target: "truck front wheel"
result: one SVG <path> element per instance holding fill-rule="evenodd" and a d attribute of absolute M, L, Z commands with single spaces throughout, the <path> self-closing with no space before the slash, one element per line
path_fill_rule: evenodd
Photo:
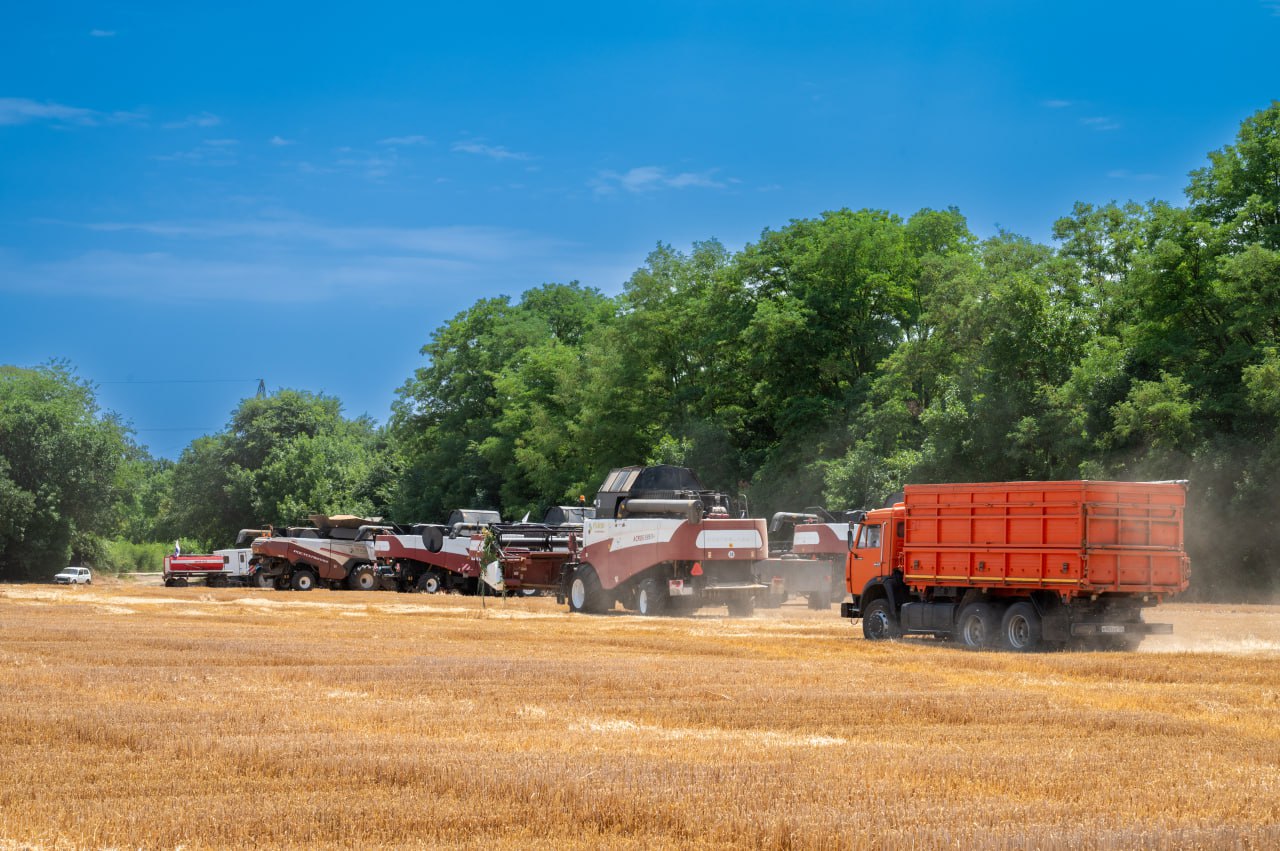
<path fill-rule="evenodd" d="M 897 639 L 901 637 L 901 628 L 897 618 L 888 600 L 884 598 L 879 598 L 869 603 L 862 613 L 862 620 L 864 639 L 876 641 Z"/>

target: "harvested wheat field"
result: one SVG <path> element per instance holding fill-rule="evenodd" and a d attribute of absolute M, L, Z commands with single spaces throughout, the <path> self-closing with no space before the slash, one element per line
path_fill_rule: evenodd
<path fill-rule="evenodd" d="M 791 605 L 742 621 L 711 614 L 682 619 L 568 615 L 550 599 L 491 601 L 484 612 L 475 598 L 318 591 L 305 595 L 248 589 L 8 586 L 0 590 L 0 847 L 461 847 L 1054 848 L 1271 848 L 1280 846 L 1280 607 L 1171 605 L 1158 611 L 1177 633 L 1150 639 L 1141 653 L 977 654 L 925 641 L 872 645 L 838 616 Z"/>

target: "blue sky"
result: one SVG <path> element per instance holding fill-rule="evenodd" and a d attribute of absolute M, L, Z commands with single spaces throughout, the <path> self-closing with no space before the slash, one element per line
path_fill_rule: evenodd
<path fill-rule="evenodd" d="M 1232 138 L 1240 121 L 1280 95 L 1280 0 L 1225 0 L 1219 3 L 1032 3 L 1012 2 L 498 4 L 152 3 L 8 4 L 0 37 L 0 362 L 27 365 L 68 358 L 156 454 L 174 458 L 193 437 L 223 428 L 235 403 L 265 382 L 335 394 L 350 413 L 383 419 L 433 329 L 481 296 L 518 293 L 544 282 L 576 280 L 614 294 L 658 240 L 681 247 L 712 236 L 737 249 L 767 228 L 840 207 L 887 209 L 905 216 L 922 207 L 958 206 L 981 236 L 1003 228 L 1044 241 L 1074 201 L 1180 199 L 1187 172 Z"/>

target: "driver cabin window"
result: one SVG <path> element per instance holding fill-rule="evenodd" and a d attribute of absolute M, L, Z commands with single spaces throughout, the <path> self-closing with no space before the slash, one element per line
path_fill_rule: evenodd
<path fill-rule="evenodd" d="M 881 544 L 881 525 L 863 525 L 861 535 L 858 544 L 858 548 L 862 549 L 875 548 L 879 548 Z"/>

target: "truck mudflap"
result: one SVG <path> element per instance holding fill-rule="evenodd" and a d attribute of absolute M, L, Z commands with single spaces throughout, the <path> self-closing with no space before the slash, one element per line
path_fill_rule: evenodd
<path fill-rule="evenodd" d="M 1133 622 L 1079 622 L 1071 624 L 1070 629 L 1071 636 L 1123 635 L 1133 635 L 1173 634 L 1173 624 Z"/>

